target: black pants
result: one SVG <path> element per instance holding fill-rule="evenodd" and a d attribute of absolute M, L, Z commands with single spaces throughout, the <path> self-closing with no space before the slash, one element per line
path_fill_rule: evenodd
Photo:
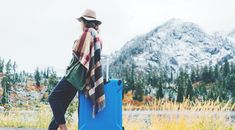
<path fill-rule="evenodd" d="M 60 81 L 55 87 L 49 96 L 48 100 L 51 107 L 53 113 L 53 117 L 50 124 L 48 128 L 48 130 L 57 130 L 59 124 L 63 124 L 66 123 L 65 118 L 65 113 L 69 105 L 75 96 L 77 92 L 77 89 L 74 87 L 63 77 Z"/>

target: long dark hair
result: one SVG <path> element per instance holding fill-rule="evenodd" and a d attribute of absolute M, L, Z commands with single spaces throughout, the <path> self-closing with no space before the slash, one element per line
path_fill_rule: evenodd
<path fill-rule="evenodd" d="M 96 21 L 89 21 L 83 18 L 82 19 L 83 23 L 84 21 L 85 27 L 89 28 L 93 28 L 98 31 L 99 27 L 99 26 Z"/>

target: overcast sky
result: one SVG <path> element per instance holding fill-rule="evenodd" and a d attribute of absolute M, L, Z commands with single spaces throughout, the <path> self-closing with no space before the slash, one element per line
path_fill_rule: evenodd
<path fill-rule="evenodd" d="M 103 54 L 109 54 L 119 49 L 129 40 L 135 36 L 143 34 L 162 24 L 172 18 L 178 18 L 186 21 L 193 22 L 197 24 L 209 33 L 219 31 L 228 32 L 235 29 L 235 4 L 234 0 L 0 0 L 0 57 L 7 59 L 11 59 L 17 62 L 18 66 L 18 70 L 24 69 L 29 72 L 34 71 L 37 66 L 41 68 L 48 66 L 54 67 L 60 74 L 64 73 L 66 67 L 69 63 L 71 56 L 71 52 L 73 41 L 81 34 L 80 23 L 75 19 L 80 16 L 85 9 L 89 8 L 95 10 L 97 13 L 97 17 L 104 23 L 100 26 L 101 30 L 101 36 L 104 43 Z"/>

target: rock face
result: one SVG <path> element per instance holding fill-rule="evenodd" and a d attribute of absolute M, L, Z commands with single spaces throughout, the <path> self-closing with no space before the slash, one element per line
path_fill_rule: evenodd
<path fill-rule="evenodd" d="M 121 49 L 121 50 L 111 55 L 112 59 L 111 64 L 113 68 L 117 71 L 123 66 L 127 65 L 131 63 L 135 63 L 138 69 L 142 70 L 146 70 L 148 68 L 149 64 L 155 67 L 160 68 L 164 68 L 164 70 L 170 73 L 172 71 L 177 73 L 180 67 L 185 68 L 191 69 L 191 67 L 202 66 L 207 64 L 213 65 L 217 63 L 222 64 L 226 59 L 230 61 L 235 61 L 235 45 L 233 41 L 232 42 L 232 37 L 235 36 L 235 32 L 228 35 L 224 35 L 220 33 L 209 34 L 205 32 L 197 25 L 193 23 L 189 22 L 184 22 L 178 19 L 173 19 L 160 26 L 159 26 L 148 33 L 141 36 L 137 36 L 126 43 Z"/>

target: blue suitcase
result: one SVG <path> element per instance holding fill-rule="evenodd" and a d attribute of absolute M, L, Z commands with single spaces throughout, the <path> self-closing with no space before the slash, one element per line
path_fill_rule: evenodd
<path fill-rule="evenodd" d="M 104 86 L 104 90 L 106 98 L 106 106 L 100 113 L 99 111 L 94 120 L 92 117 L 92 104 L 88 98 L 87 100 L 85 96 L 81 91 L 79 94 L 79 111 L 78 115 L 79 117 L 78 122 L 79 124 L 78 129 L 81 130 L 123 130 L 122 123 L 122 90 L 123 84 L 122 86 L 122 81 L 117 79 L 112 79 Z"/>

